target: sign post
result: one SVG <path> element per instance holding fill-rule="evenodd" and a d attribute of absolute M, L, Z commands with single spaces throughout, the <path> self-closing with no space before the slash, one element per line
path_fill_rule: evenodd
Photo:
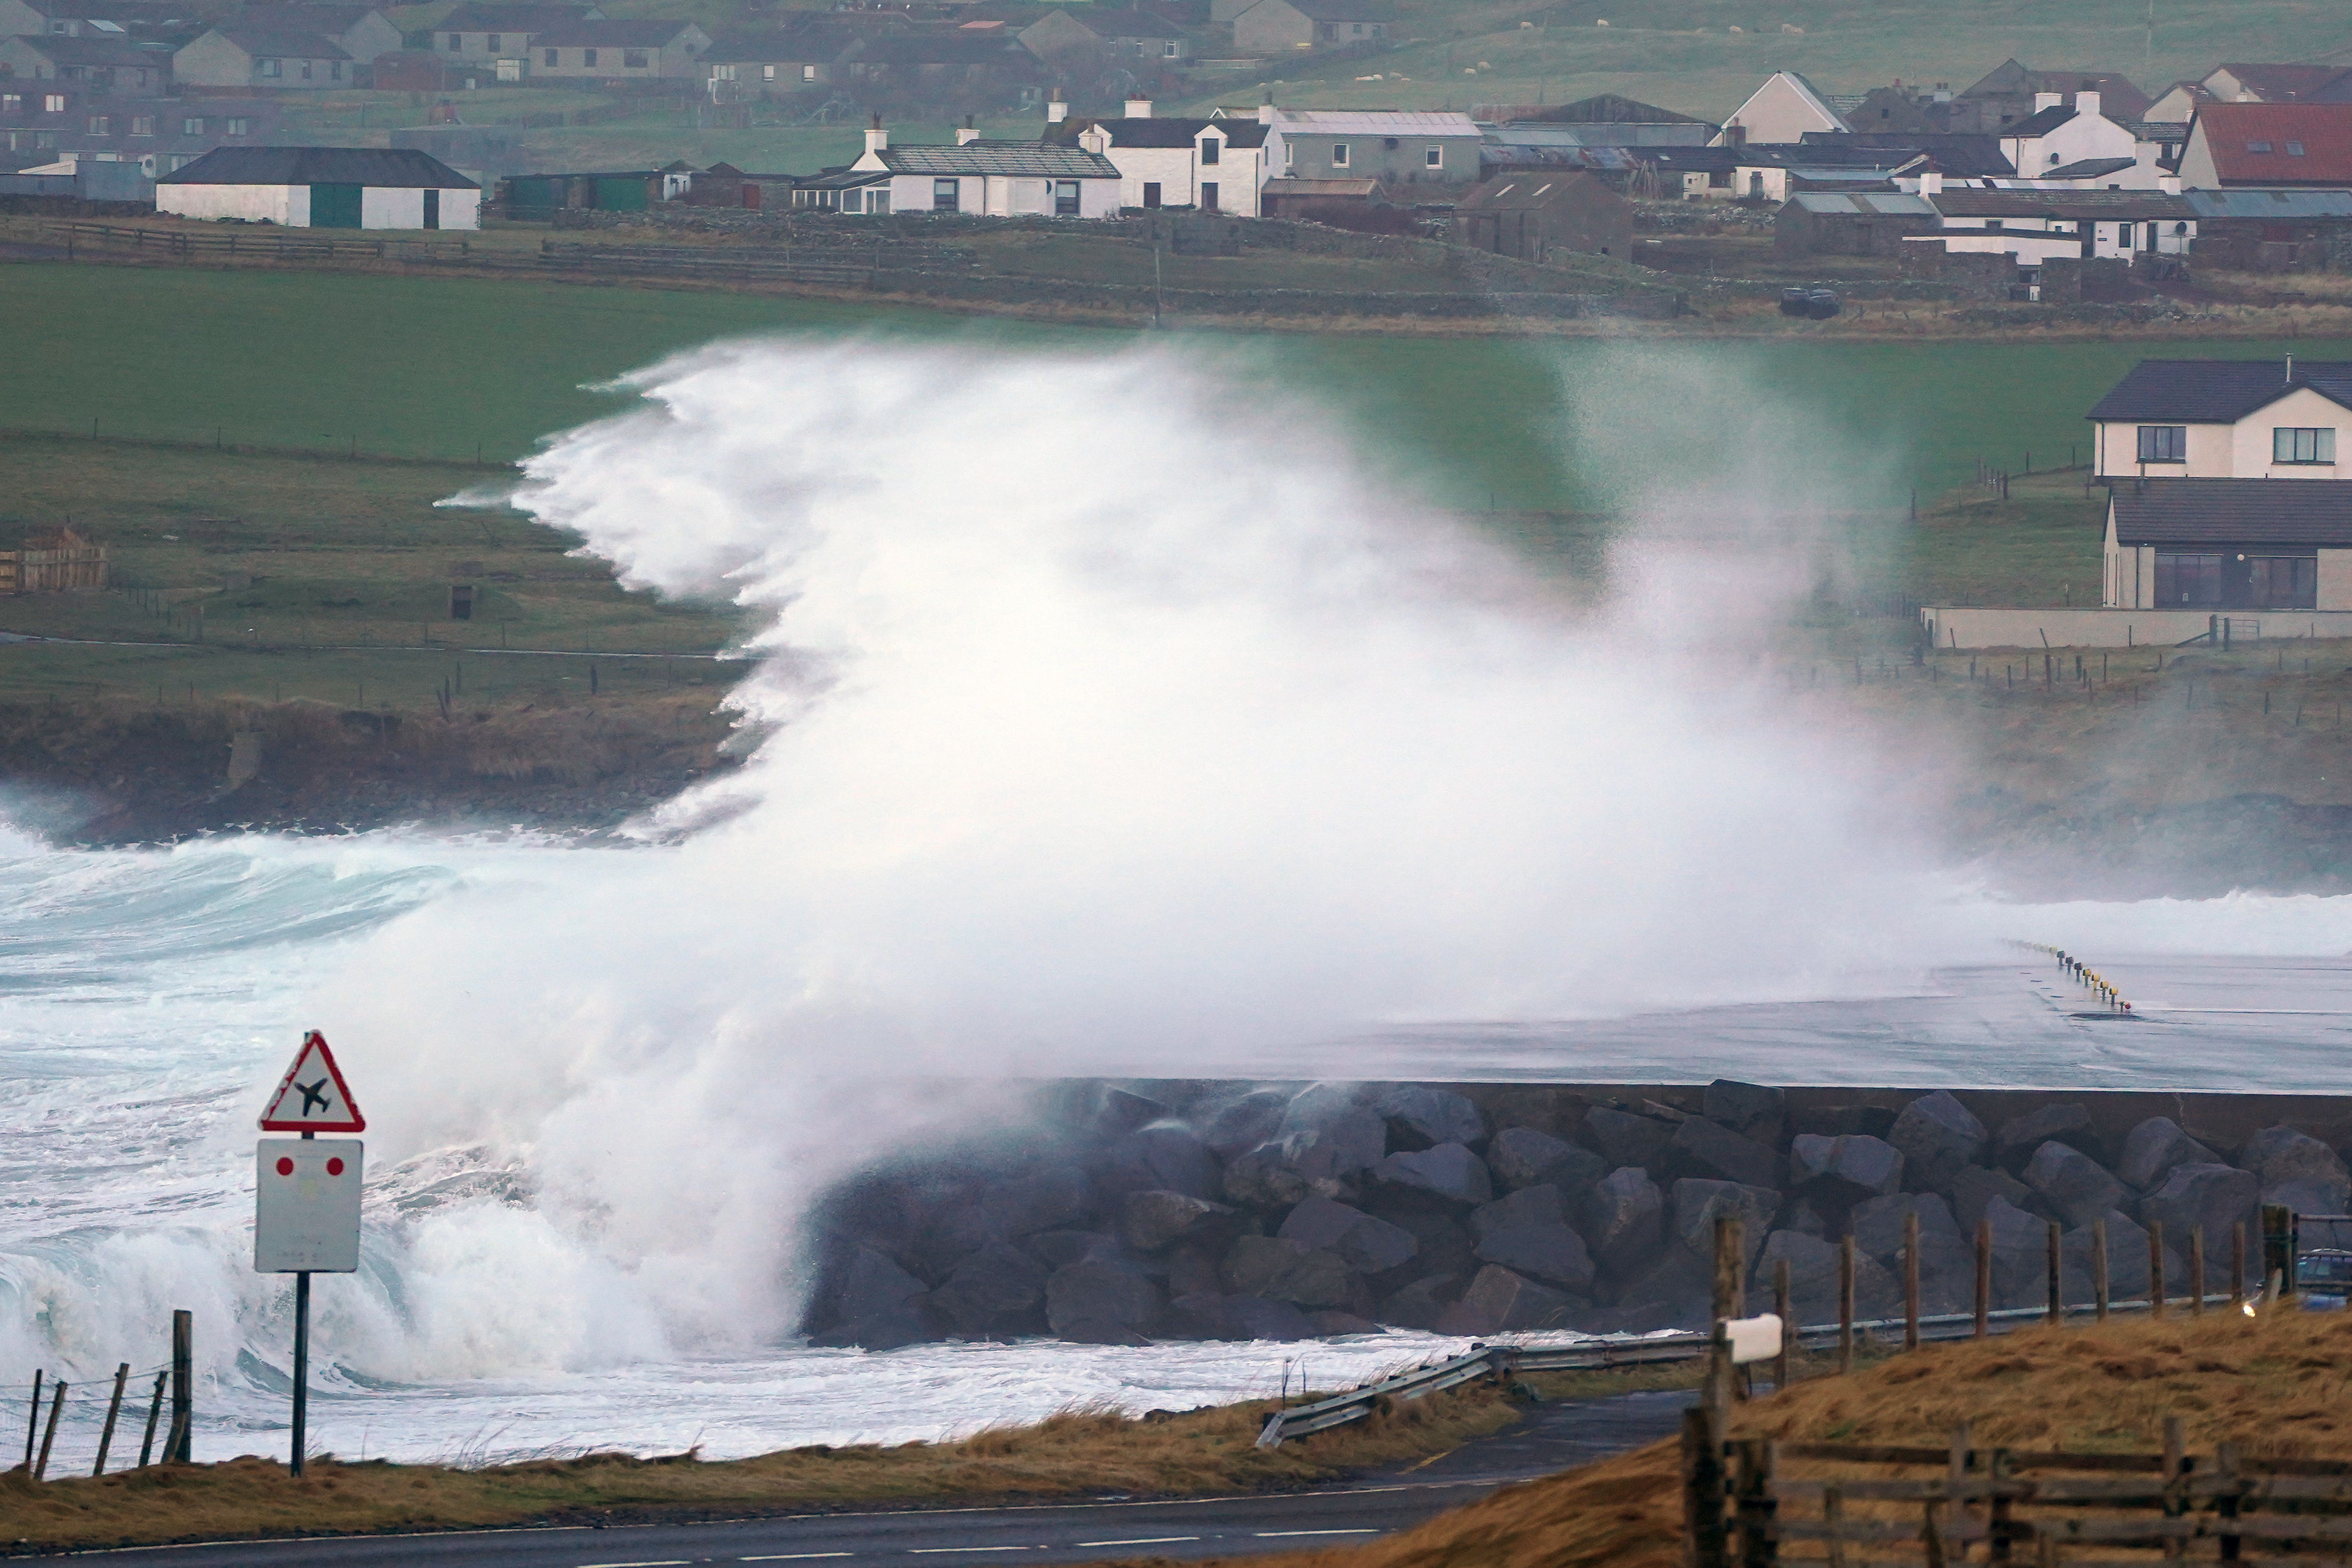
<path fill-rule="evenodd" d="M 306 1436 L 310 1273 L 352 1271 L 357 1269 L 364 1145 L 357 1137 L 320 1139 L 317 1134 L 362 1132 L 365 1124 L 322 1035 L 310 1031 L 258 1121 L 263 1132 L 297 1132 L 299 1139 L 267 1138 L 257 1141 L 256 1270 L 296 1274 L 290 1474 L 303 1474 Z"/>

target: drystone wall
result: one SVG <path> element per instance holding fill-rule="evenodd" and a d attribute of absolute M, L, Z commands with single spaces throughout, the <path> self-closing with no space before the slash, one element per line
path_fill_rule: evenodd
<path fill-rule="evenodd" d="M 1775 1089 L 1739 1082 L 1619 1091 L 1510 1085 L 1154 1083 L 1062 1082 L 1042 1088 L 1033 1125 L 866 1173 L 829 1194 L 814 1226 L 815 1280 L 803 1327 L 816 1343 L 883 1349 L 925 1341 L 1054 1335 L 1080 1343 L 1138 1344 L 1161 1339 L 1303 1339 L 1391 1326 L 1471 1336 L 1559 1327 L 1601 1333 L 1700 1326 L 1709 1311 L 1715 1218 L 1739 1215 L 1760 1289 L 1787 1260 L 1800 1322 L 1835 1321 L 1839 1238 L 1856 1236 L 1862 1317 L 1898 1312 L 1906 1216 L 1919 1215 L 1923 1312 L 1966 1312 L 1973 1305 L 1975 1228 L 1991 1221 L 1996 1306 L 2032 1306 L 2046 1300 L 2046 1225 L 2061 1224 L 2066 1299 L 2090 1301 L 2095 1223 L 2105 1221 L 2115 1299 L 2145 1295 L 2150 1269 L 2147 1224 L 2163 1223 L 2171 1290 L 2185 1289 L 2188 1237 L 2201 1226 L 2214 1289 L 2226 1278 L 2231 1229 L 2271 1200 L 2310 1213 L 2343 1214 L 2352 1189 L 2337 1145 L 2352 1137 L 2352 1105 L 2327 1099 Z"/>

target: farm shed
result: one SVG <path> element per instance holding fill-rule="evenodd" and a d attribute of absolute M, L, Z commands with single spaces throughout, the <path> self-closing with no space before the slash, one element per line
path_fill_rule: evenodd
<path fill-rule="evenodd" d="M 68 526 L 29 536 L 18 550 L 0 551 L 0 593 L 27 593 L 104 589 L 108 585 L 110 566 L 107 547 L 89 540 Z"/>
<path fill-rule="evenodd" d="M 1936 208 L 1923 197 L 1894 189 L 1844 192 L 1800 190 L 1780 209 L 1775 219 L 1775 249 L 1782 256 L 1832 255 L 1899 256 L 1904 236 L 1935 232 L 1941 223 Z"/>
<path fill-rule="evenodd" d="M 411 149 L 358 149 L 311 147 L 223 148 L 157 180 L 157 212 L 198 219 L 236 219 L 299 227 L 368 229 L 478 229 L 480 187 L 426 153 Z"/>
<path fill-rule="evenodd" d="M 2195 261 L 2216 266 L 2268 271 L 2352 269 L 2352 190 L 2239 189 L 2183 191 L 2181 199 L 2197 213 L 2197 236 L 2190 251 Z"/>
<path fill-rule="evenodd" d="M 1633 251 L 1633 206 L 1592 174 L 1565 171 L 1509 175 L 1492 180 L 1470 192 L 1454 207 L 1452 238 L 1459 245 L 1538 264 L 1563 254 L 1597 254 L 1628 259 Z"/>

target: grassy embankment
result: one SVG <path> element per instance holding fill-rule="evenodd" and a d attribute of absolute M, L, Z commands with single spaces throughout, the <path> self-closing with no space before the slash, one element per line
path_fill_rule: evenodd
<path fill-rule="evenodd" d="M 1735 1408 L 1732 1435 L 1798 1440 L 1938 1446 L 1964 1420 L 1978 1445 L 2093 1452 L 2158 1452 L 2166 1416 L 2181 1418 L 2189 1452 L 2210 1454 L 2217 1442 L 2236 1441 L 2248 1457 L 2352 1459 L 2352 1416 L 2343 1400 L 2352 1372 L 2352 1319 L 2287 1310 L 2252 1322 L 2231 1313 L 2058 1330 L 2037 1328 L 1986 1342 L 1932 1345 L 1839 1375 L 1794 1382 L 1790 1391 Z M 1671 1441 L 1497 1493 L 1409 1531 L 1360 1547 L 1282 1556 L 1284 1568 L 1673 1568 L 1683 1560 L 1678 1444 Z"/>
<path fill-rule="evenodd" d="M 225 1537 L 479 1527 L 530 1522 L 797 1511 L 834 1508 L 1015 1501 L 1118 1492 L 1156 1497 L 1291 1489 L 1444 1451 L 1509 1425 L 1517 1410 L 1498 1390 L 1482 1385 L 1399 1405 L 1388 1414 L 1264 1451 L 1254 1446 L 1272 1401 L 1134 1419 L 1102 1412 L 1067 1412 L 1034 1426 L 990 1431 L 950 1443 L 799 1448 L 741 1461 L 701 1462 L 688 1455 L 643 1461 L 616 1454 L 471 1469 L 313 1459 L 298 1481 L 276 1461 L 253 1458 L 33 1484 L 20 1469 L 0 1474 L 0 1538 L 61 1548 Z"/>

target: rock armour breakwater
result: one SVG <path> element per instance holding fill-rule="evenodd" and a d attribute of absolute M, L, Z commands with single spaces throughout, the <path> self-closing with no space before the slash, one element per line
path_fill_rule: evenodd
<path fill-rule="evenodd" d="M 2045 1301 L 2047 1224 L 2063 1228 L 2062 1286 L 2069 1301 L 2091 1299 L 2095 1226 L 2104 1220 L 2116 1299 L 2146 1295 L 2150 1267 L 2147 1226 L 2163 1224 L 2172 1289 L 2184 1288 L 2189 1232 L 2203 1228 L 2211 1281 L 2226 1277 L 2230 1229 L 2269 1201 L 2335 1215 L 2352 1206 L 2352 1176 L 2339 1150 L 2352 1141 L 2352 1101 L 2315 1097 L 1779 1088 L 1724 1081 L 1696 1086 L 1209 1082 L 1064 1082 L 1039 1087 L 1033 1124 L 936 1153 L 908 1154 L 837 1186 L 814 1218 L 815 1278 L 803 1327 L 818 1344 L 886 1349 L 926 1341 L 1055 1335 L 1076 1343 L 1139 1344 L 1163 1339 L 1299 1340 L 1394 1326 L 1467 1336 L 1555 1328 L 1601 1333 L 1700 1326 L 1708 1315 L 1714 1219 L 1729 1213 L 1745 1220 L 1754 1291 L 1788 1261 L 1800 1321 L 1835 1320 L 1839 1239 L 1856 1237 L 1860 1316 L 1898 1312 L 1906 1218 L 1918 1215 L 1923 1312 L 1968 1312 L 1973 1300 L 1973 1232 L 1991 1223 L 1996 1308 Z"/>

